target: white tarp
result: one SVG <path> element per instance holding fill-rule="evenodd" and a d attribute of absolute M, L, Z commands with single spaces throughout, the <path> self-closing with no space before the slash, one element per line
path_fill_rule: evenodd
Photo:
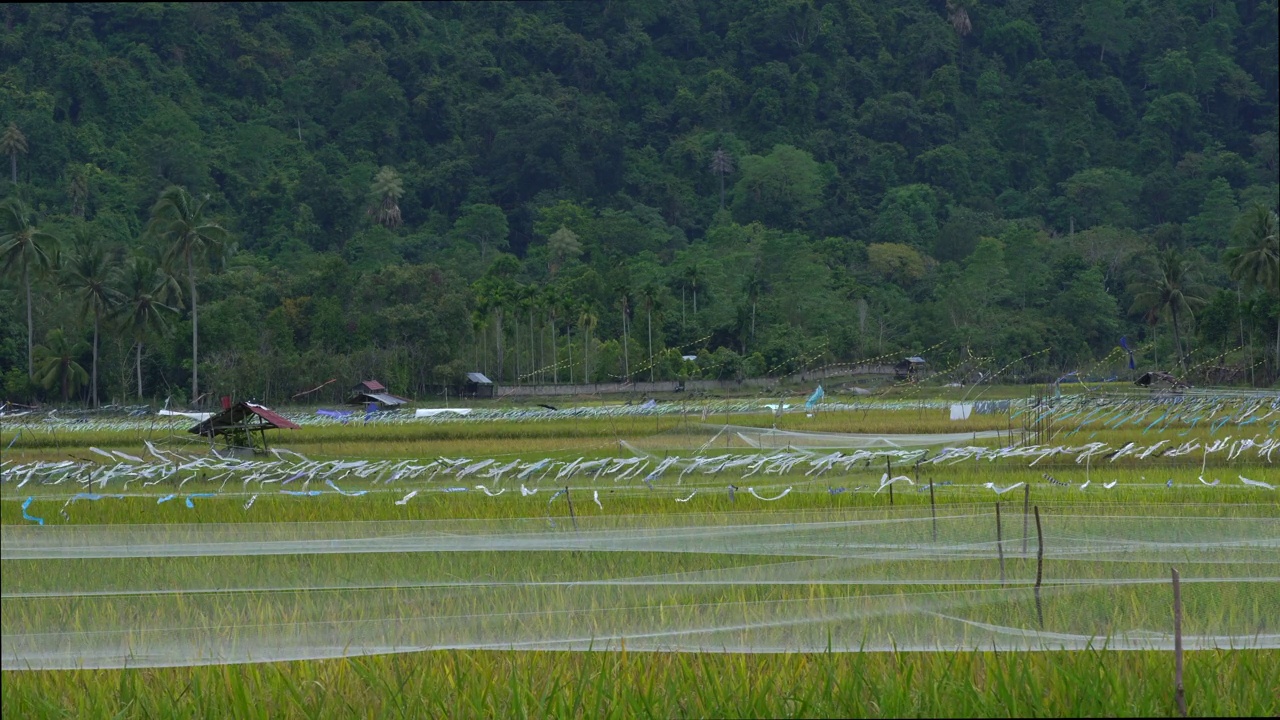
<path fill-rule="evenodd" d="M 175 411 L 165 409 L 161 409 L 156 413 L 161 416 L 184 416 L 195 420 L 198 422 L 203 422 L 209 418 L 213 417 L 213 413 L 199 413 Z"/>
<path fill-rule="evenodd" d="M 959 403 L 950 405 L 950 418 L 952 421 L 969 419 L 974 407 L 974 403 Z"/>
<path fill-rule="evenodd" d="M 467 415 L 472 412 L 472 408 L 424 408 L 415 410 L 415 418 L 433 417 L 448 414 Z"/>

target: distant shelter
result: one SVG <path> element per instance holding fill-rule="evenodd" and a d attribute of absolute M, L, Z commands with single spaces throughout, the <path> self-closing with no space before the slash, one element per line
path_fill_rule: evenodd
<path fill-rule="evenodd" d="M 914 381 L 919 379 L 923 374 L 927 363 L 924 358 L 917 356 L 912 356 L 903 359 L 894 365 L 895 378 L 899 380 L 907 380 Z"/>
<path fill-rule="evenodd" d="M 224 410 L 190 428 L 189 432 L 196 435 L 208 437 L 212 442 L 219 435 L 225 440 L 228 448 L 251 450 L 258 453 L 266 453 L 268 446 L 265 431 L 269 429 L 301 429 L 298 425 L 265 406 L 246 401 L 233 404 L 224 399 Z"/>
<path fill-rule="evenodd" d="M 495 386 L 492 380 L 480 372 L 470 372 L 466 374 L 466 379 L 463 390 L 466 396 L 476 398 L 493 398 L 495 395 Z"/>
<path fill-rule="evenodd" d="M 347 404 L 366 406 L 374 404 L 380 409 L 394 408 L 408 403 L 407 399 L 389 393 L 386 387 L 376 380 L 365 380 L 354 387 Z"/>

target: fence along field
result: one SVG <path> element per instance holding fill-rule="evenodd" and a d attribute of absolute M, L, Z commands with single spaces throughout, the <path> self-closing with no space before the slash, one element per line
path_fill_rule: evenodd
<path fill-rule="evenodd" d="M 1132 650 L 1130 663 L 1173 648 L 1168 572 L 1175 564 L 1183 574 L 1183 644 L 1226 662 L 1274 667 L 1280 636 L 1280 515 L 1275 488 L 1276 399 L 1193 398 L 1194 407 L 1119 399 L 1100 410 L 1074 401 L 1007 411 L 1053 415 L 1054 431 L 1029 439 L 1022 432 L 940 444 L 922 426 L 919 407 L 870 407 L 819 413 L 818 432 L 772 428 L 772 416 L 729 411 L 729 419 L 595 418 L 516 420 L 520 427 L 546 428 L 512 456 L 509 441 L 489 440 L 489 453 L 432 457 L 416 451 L 458 440 L 413 441 L 410 421 L 378 427 L 309 427 L 297 433 L 331 432 L 323 448 L 339 447 L 342 432 L 357 434 L 369 456 L 319 454 L 321 444 L 281 440 L 293 449 L 254 459 L 209 454 L 206 446 L 151 442 L 129 428 L 86 428 L 83 436 L 120 438 L 104 445 L 44 446 L 37 430 L 6 425 L 0 560 L 5 670 L 183 666 L 335 658 L 449 648 L 495 666 L 512 650 L 542 658 L 561 650 L 693 651 L 733 653 Z M 510 428 L 511 418 L 433 422 L 422 427 L 464 429 L 473 448 L 484 449 L 484 426 Z M 593 448 L 556 451 L 573 424 L 597 423 Z M 876 413 L 881 444 L 855 445 L 874 433 L 853 433 L 862 414 Z M 1261 707 L 1259 684 L 1236 688 L 1237 708 Z M 382 444 L 407 447 L 401 458 L 375 451 Z M 1043 533 L 1037 537 L 1032 509 L 1039 508 Z M 805 427 L 790 414 L 778 426 Z M 894 424 L 918 437 L 887 432 Z"/>

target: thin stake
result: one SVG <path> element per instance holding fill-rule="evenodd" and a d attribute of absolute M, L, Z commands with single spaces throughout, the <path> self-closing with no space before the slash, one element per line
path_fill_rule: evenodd
<path fill-rule="evenodd" d="M 1038 506 L 1035 506 L 1034 511 L 1035 516 L 1038 542 L 1037 557 L 1037 573 L 1034 591 L 1036 603 L 1039 625 L 1043 630 L 1043 615 L 1040 591 L 1043 573 L 1043 552 L 1044 550 L 1040 516 Z"/>
<path fill-rule="evenodd" d="M 1028 541 L 1029 529 L 1028 525 L 1029 519 L 1029 496 L 1030 484 L 1024 485 L 1024 521 L 1022 549 L 1022 556 L 1026 557 L 1028 550 L 1027 545 Z"/>
<path fill-rule="evenodd" d="M 1000 503 L 998 500 L 995 505 L 996 509 L 997 541 L 998 554 L 1000 567 L 1000 581 L 1002 588 L 1005 583 L 1005 565 L 1002 541 L 1001 516 Z"/>
<path fill-rule="evenodd" d="M 935 506 L 934 483 L 930 477 L 929 484 L 930 502 L 931 508 L 933 541 L 937 543 L 936 507 Z"/>
<path fill-rule="evenodd" d="M 1180 573 L 1173 567 L 1172 574 L 1174 609 L 1175 694 L 1175 698 L 1181 717 L 1187 717 L 1187 710 L 1183 680 L 1183 649 L 1181 628 L 1182 612 L 1180 589 Z"/>
<path fill-rule="evenodd" d="M 892 472 L 891 459 L 886 456 L 886 479 L 892 479 Z M 893 485 L 889 484 L 890 491 L 889 495 L 890 505 L 894 506 L 894 498 Z"/>
<path fill-rule="evenodd" d="M 568 485 L 565 488 L 565 494 L 569 509 L 571 519 L 575 532 L 578 530 L 576 520 Z"/>

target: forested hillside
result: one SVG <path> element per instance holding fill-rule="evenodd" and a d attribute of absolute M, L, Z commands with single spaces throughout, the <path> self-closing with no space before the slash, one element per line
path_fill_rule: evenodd
<path fill-rule="evenodd" d="M 1277 275 L 1277 0 L 883 0 L 633 0 L 553 3 L 205 3 L 4 5 L 0 35 L 0 240 L 5 272 L 0 290 L 0 389 L 9 400 L 71 398 L 98 402 L 192 396 L 193 321 L 198 321 L 199 390 L 278 402 L 335 377 L 334 389 L 374 375 L 396 392 L 418 395 L 476 368 L 504 382 L 756 376 L 910 351 L 926 353 L 935 370 L 957 366 L 1041 378 L 1067 373 L 1112 374 L 1125 365 L 1120 336 L 1136 349 L 1138 370 L 1160 368 L 1194 379 L 1270 383 L 1280 374 L 1280 279 Z"/>

